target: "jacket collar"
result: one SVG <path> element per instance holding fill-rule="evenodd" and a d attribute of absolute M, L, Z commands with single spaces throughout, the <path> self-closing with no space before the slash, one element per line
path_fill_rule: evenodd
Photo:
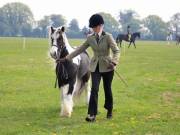
<path fill-rule="evenodd" d="M 103 39 L 106 34 L 106 32 L 102 31 L 101 35 L 99 39 L 99 43 L 100 43 L 102 39 Z M 95 42 L 97 45 L 96 39 L 95 35 L 96 36 L 95 32 L 93 35 L 94 37 Z"/>
<path fill-rule="evenodd" d="M 102 36 L 106 35 L 106 32 L 102 31 Z"/>
<path fill-rule="evenodd" d="M 102 33 L 100 37 L 99 42 L 103 39 L 106 34 L 103 30 Z"/>
<path fill-rule="evenodd" d="M 98 33 L 98 34 L 100 37 L 106 35 L 106 32 L 104 31 L 100 32 L 102 33 Z M 92 34 L 95 36 L 96 34 L 97 33 Z"/>

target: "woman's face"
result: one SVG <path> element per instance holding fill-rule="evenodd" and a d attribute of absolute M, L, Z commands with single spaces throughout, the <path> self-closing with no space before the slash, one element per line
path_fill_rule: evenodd
<path fill-rule="evenodd" d="M 99 25 L 97 26 L 93 28 L 92 28 L 95 33 L 99 33 L 102 28 L 102 25 Z"/>

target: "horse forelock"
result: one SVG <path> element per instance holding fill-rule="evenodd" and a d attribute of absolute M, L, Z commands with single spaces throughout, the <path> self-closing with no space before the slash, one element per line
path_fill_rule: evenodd
<path fill-rule="evenodd" d="M 61 27 L 57 27 L 59 28 L 55 28 L 53 32 L 51 29 L 50 34 L 50 36 L 51 44 L 58 47 L 59 48 L 63 47 L 65 43 L 65 42 L 63 34 L 65 32 L 61 31 Z"/>

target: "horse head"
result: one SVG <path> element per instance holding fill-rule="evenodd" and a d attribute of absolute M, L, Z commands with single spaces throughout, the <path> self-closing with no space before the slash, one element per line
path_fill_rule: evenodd
<path fill-rule="evenodd" d="M 134 32 L 135 37 L 141 38 L 140 37 L 140 32 L 136 32 L 135 34 Z"/>
<path fill-rule="evenodd" d="M 50 50 L 50 54 L 52 58 L 57 59 L 61 57 L 63 49 L 66 47 L 65 44 L 65 38 L 66 40 L 65 32 L 65 28 L 64 26 L 56 28 L 55 28 L 51 26 L 49 30 L 49 38 L 51 46 Z"/>
<path fill-rule="evenodd" d="M 116 38 L 116 42 L 118 45 L 120 41 L 119 40 L 119 34 Z"/>

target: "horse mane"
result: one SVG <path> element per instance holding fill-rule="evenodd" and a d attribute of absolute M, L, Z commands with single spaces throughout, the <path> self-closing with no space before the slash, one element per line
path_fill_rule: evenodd
<path fill-rule="evenodd" d="M 133 32 L 135 33 L 131 33 L 134 34 L 140 34 L 140 32 Z"/>

